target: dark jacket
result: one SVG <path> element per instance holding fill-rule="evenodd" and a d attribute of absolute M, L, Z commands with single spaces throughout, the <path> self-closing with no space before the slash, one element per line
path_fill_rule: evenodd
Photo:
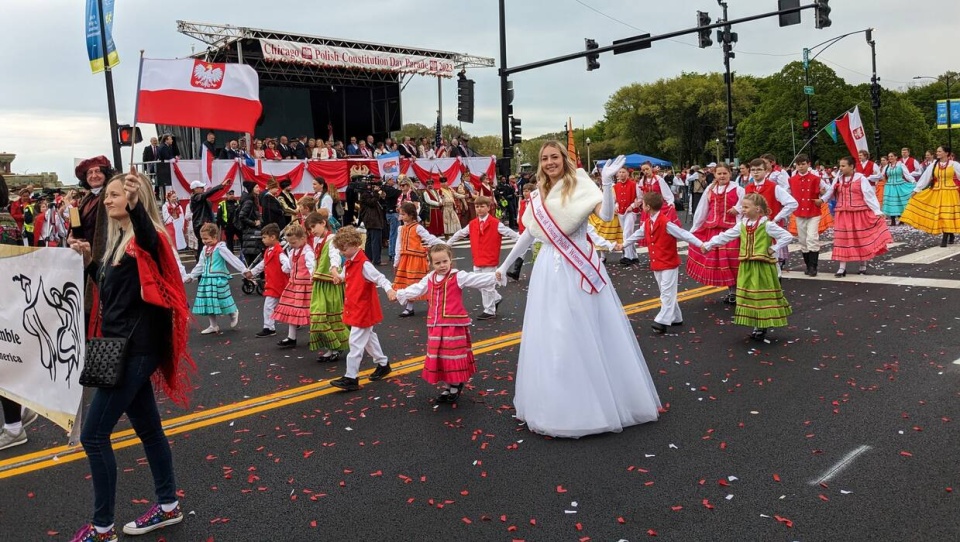
<path fill-rule="evenodd" d="M 261 195 L 261 218 L 262 225 L 273 223 L 282 229 L 285 228 L 289 221 L 287 216 L 285 215 L 278 199 L 270 193 L 265 191 Z"/>
<path fill-rule="evenodd" d="M 368 230 L 375 229 L 384 229 L 384 217 L 382 208 L 380 205 L 380 199 L 377 193 L 367 191 L 360 195 L 360 212 L 359 219 Z"/>
<path fill-rule="evenodd" d="M 204 192 L 192 194 L 190 198 L 190 208 L 192 215 L 192 224 L 195 230 L 199 230 L 204 224 L 215 222 L 215 215 L 208 199 L 221 190 L 222 186 L 218 185 Z"/>
<path fill-rule="evenodd" d="M 263 249 L 260 235 L 261 225 L 257 223 L 261 220 L 259 204 L 252 193 L 247 192 L 242 195 L 237 213 L 237 220 L 235 224 L 241 231 L 241 252 L 245 257 L 247 262 L 251 262 Z"/>

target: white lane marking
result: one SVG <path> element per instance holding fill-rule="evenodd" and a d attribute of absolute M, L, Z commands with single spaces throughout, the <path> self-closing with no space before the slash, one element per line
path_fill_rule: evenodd
<path fill-rule="evenodd" d="M 960 255 L 960 245 L 953 245 L 945 248 L 937 247 L 930 248 L 889 260 L 892 263 L 915 264 L 924 264 L 922 265 L 932 264 L 955 256 Z"/>
<path fill-rule="evenodd" d="M 959 365 L 960 365 L 960 358 L 958 358 L 958 359 L 952 362 L 952 364 Z"/>
<path fill-rule="evenodd" d="M 938 279 L 929 278 L 871 275 L 856 275 L 856 268 L 852 269 L 848 268 L 846 278 L 835 278 L 832 273 L 822 272 L 815 277 L 794 273 L 784 274 L 782 278 L 792 280 L 807 280 L 875 284 L 920 287 L 956 289 L 960 289 L 960 280 Z"/>
<path fill-rule="evenodd" d="M 829 481 L 852 463 L 852 461 L 865 452 L 873 448 L 868 445 L 862 445 L 850 452 L 845 456 L 836 464 L 828 470 L 821 476 L 817 479 L 808 482 L 809 485 L 818 485 Z"/>

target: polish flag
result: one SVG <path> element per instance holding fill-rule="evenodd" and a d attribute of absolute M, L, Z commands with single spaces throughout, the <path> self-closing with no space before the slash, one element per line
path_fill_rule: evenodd
<path fill-rule="evenodd" d="M 836 120 L 836 126 L 854 160 L 859 164 L 859 150 L 869 151 L 866 137 L 861 120 L 858 106 L 856 106 L 852 112 L 849 111 L 840 118 Z"/>
<path fill-rule="evenodd" d="M 137 122 L 224 130 L 245 133 L 253 133 L 257 120 L 261 117 L 262 107 L 259 98 L 259 84 L 257 72 L 250 66 L 243 64 L 209 63 L 196 58 L 170 60 L 143 59 L 142 64 L 136 118 Z"/>

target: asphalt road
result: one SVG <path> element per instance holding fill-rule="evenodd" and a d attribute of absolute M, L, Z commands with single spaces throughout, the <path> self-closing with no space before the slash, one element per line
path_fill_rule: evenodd
<path fill-rule="evenodd" d="M 333 390 L 325 382 L 342 374 L 343 364 L 318 364 L 304 344 L 293 350 L 278 351 L 274 339 L 258 339 L 262 299 L 234 292 L 241 311 L 241 328 L 214 336 L 193 335 L 191 341 L 199 366 L 192 409 L 184 411 L 163 400 L 161 406 L 173 450 L 186 521 L 141 539 L 174 541 L 307 540 L 641 540 L 951 540 L 960 539 L 957 425 L 960 421 L 960 311 L 960 247 L 936 248 L 936 240 L 903 227 L 894 229 L 895 245 L 860 282 L 853 266 L 844 280 L 831 277 L 837 265 L 823 258 L 817 281 L 802 277 L 798 253 L 783 285 L 794 310 L 789 327 L 774 331 L 763 344 L 748 340 L 749 329 L 731 324 L 732 308 L 720 303 L 722 294 L 680 276 L 685 325 L 662 337 L 649 330 L 658 294 L 644 254 L 640 266 L 622 268 L 613 261 L 608 267 L 634 327 L 666 411 L 657 422 L 578 440 L 555 440 L 532 434 L 513 418 L 512 395 L 527 276 L 506 288 L 498 320 L 476 322 L 473 332 L 479 371 L 457 406 L 433 406 L 434 388 L 420 379 L 417 367 L 425 345 L 424 306 L 414 318 L 399 319 L 399 307 L 384 303 L 386 319 L 377 331 L 396 372 L 351 394 Z M 29 429 L 29 444 L 0 453 L 0 538 L 13 541 L 65 540 L 92 514 L 92 490 L 83 453 L 64 449 L 64 433 L 42 419 Z M 129 425 L 118 425 L 118 524 L 134 519 L 153 497 L 150 476 L 139 442 L 122 433 Z M 479 294 L 469 291 L 467 303 L 479 312 Z M 460 247 L 461 267 L 468 268 L 470 251 Z"/>

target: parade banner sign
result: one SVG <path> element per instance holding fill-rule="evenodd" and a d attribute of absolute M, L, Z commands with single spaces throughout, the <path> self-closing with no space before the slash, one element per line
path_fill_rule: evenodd
<path fill-rule="evenodd" d="M 0 305 L 0 395 L 20 403 L 69 431 L 74 429 L 83 391 L 78 381 L 84 363 L 85 343 L 82 257 L 74 251 L 61 248 L 35 248 L 0 245 L 0 296 L 5 302 Z"/>
<path fill-rule="evenodd" d="M 339 67 L 378 71 L 383 71 L 447 77 L 453 77 L 456 68 L 453 60 L 423 56 L 346 48 L 327 45 L 309 44 L 281 40 L 259 39 L 264 59 L 270 62 L 289 62 L 321 67 Z"/>
<path fill-rule="evenodd" d="M 97 4 L 101 0 L 86 0 L 86 44 L 92 73 L 98 73 L 104 70 L 104 57 L 102 49 L 101 26 L 98 14 Z M 112 68 L 119 64 L 119 56 L 112 35 L 112 30 L 114 14 L 114 0 L 103 0 L 103 15 L 106 22 L 105 26 L 108 66 Z"/>
<path fill-rule="evenodd" d="M 381 177 L 387 177 L 389 176 L 395 178 L 399 176 L 401 172 L 400 165 L 400 153 L 395 151 L 381 155 L 377 160 Z"/>
<path fill-rule="evenodd" d="M 936 107 L 937 129 L 948 129 L 947 114 L 947 100 L 938 100 Z M 950 99 L 950 117 L 949 128 L 956 128 L 960 127 L 960 100 L 956 100 Z"/>

